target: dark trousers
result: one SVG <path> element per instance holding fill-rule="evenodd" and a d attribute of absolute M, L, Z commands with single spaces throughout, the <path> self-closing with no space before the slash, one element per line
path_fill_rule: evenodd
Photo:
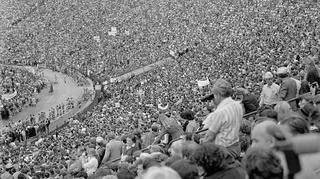
<path fill-rule="evenodd" d="M 227 149 L 231 155 L 232 157 L 233 155 L 234 159 L 239 159 L 240 157 L 241 149 L 240 142 L 238 142 L 228 147 L 227 148 Z"/>

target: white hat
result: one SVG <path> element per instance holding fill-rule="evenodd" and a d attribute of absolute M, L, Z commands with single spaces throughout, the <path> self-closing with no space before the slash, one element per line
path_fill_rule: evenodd
<path fill-rule="evenodd" d="M 268 79 L 273 78 L 273 74 L 270 72 L 266 72 L 263 77 L 264 79 Z"/>
<path fill-rule="evenodd" d="M 277 74 L 287 74 L 288 72 L 288 68 L 286 67 L 280 67 L 279 69 L 278 67 Z"/>
<path fill-rule="evenodd" d="M 96 142 L 99 143 L 101 143 L 103 140 L 103 138 L 99 136 L 99 137 L 96 138 Z"/>

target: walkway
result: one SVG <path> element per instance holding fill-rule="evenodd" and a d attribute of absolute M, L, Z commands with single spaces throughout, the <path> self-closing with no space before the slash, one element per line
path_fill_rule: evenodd
<path fill-rule="evenodd" d="M 144 73 L 164 64 L 170 62 L 174 60 L 174 59 L 167 57 L 169 58 L 166 58 L 162 60 L 156 62 L 152 64 L 148 65 L 144 67 L 139 68 L 123 75 L 116 77 L 110 79 L 111 84 L 112 82 L 125 80 L 129 78 L 134 75 L 136 76 L 140 74 Z M 102 84 L 106 84 L 109 82 L 107 81 L 106 81 Z"/>
<path fill-rule="evenodd" d="M 25 120 L 30 114 L 34 114 L 36 115 L 41 112 L 46 112 L 46 116 L 48 116 L 48 112 L 50 108 L 54 107 L 59 104 L 65 103 L 65 102 L 68 97 L 72 97 L 75 100 L 77 100 L 82 96 L 84 88 L 92 89 L 92 86 L 82 87 L 77 86 L 76 82 L 70 77 L 64 74 L 56 72 L 46 69 L 43 70 L 44 78 L 46 79 L 50 82 L 54 82 L 57 78 L 57 84 L 53 84 L 54 93 L 49 93 L 49 87 L 42 90 L 40 94 L 36 95 L 39 100 L 39 101 L 36 106 L 37 107 L 29 107 L 25 109 L 21 112 L 19 113 L 11 119 L 7 121 L 3 120 L 0 120 L 0 127 L 1 129 L 3 125 L 7 125 L 9 121 L 11 121 L 15 122 L 21 120 Z M 53 129 L 56 126 L 52 126 Z M 64 80 L 66 80 L 66 84 L 65 82 Z"/>

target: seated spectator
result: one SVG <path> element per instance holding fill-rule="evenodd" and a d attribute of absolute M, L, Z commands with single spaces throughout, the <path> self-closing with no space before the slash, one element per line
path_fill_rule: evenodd
<path fill-rule="evenodd" d="M 134 135 L 130 135 L 126 137 L 126 144 L 123 148 L 122 154 L 124 158 L 129 158 L 133 157 L 134 152 L 138 151 L 139 150 L 137 146 L 136 145 L 136 139 Z"/>
<path fill-rule="evenodd" d="M 254 125 L 254 126 L 251 133 L 252 135 L 252 147 L 261 147 L 266 149 L 270 149 L 274 146 L 276 141 L 274 136 L 270 135 L 267 131 L 267 128 L 277 128 L 277 124 L 273 121 L 269 120 L 266 120 L 262 122 Z M 303 165 L 302 166 L 302 170 L 298 173 L 295 176 L 296 179 L 309 178 L 316 178 L 316 174 L 315 173 L 309 166 Z M 277 152 L 276 155 L 280 158 L 282 166 L 284 170 L 284 176 L 285 178 L 288 174 L 288 167 L 284 155 L 282 152 Z"/>
<path fill-rule="evenodd" d="M 204 170 L 200 172 L 202 177 L 202 175 L 203 175 L 205 179 L 221 178 L 222 179 L 230 179 L 234 178 L 245 179 L 245 173 L 241 167 L 241 165 L 228 153 L 227 149 L 221 146 L 213 144 L 214 143 L 206 143 L 201 145 L 199 149 L 194 153 L 192 155 L 190 158 L 192 162 L 196 164 Z"/>
<path fill-rule="evenodd" d="M 287 116 L 286 117 L 284 121 L 282 121 L 281 125 L 284 132 L 288 134 L 289 135 L 286 136 L 291 137 L 298 135 L 301 135 L 309 133 L 309 123 L 302 117 L 298 114 L 294 114 L 294 113 Z M 314 170 L 318 177 L 320 177 L 320 153 L 315 153 L 311 154 L 302 154 L 300 155 L 302 164 L 306 166 L 308 166 Z"/>
<path fill-rule="evenodd" d="M 280 159 L 275 155 L 271 149 L 268 149 L 260 147 L 254 147 L 249 149 L 246 153 L 244 158 L 242 162 L 248 176 L 248 179 L 283 179 L 283 167 L 282 167 Z"/>
<path fill-rule="evenodd" d="M 158 132 L 158 127 L 156 125 L 152 125 L 151 127 L 151 131 L 150 131 L 146 133 L 142 136 L 142 144 L 143 148 L 145 148 L 151 145 L 154 141 L 157 136 Z"/>
<path fill-rule="evenodd" d="M 244 112 L 242 107 L 239 101 L 236 101 L 231 98 L 232 91 L 231 84 L 225 80 L 220 79 L 215 82 L 212 90 L 214 95 L 214 102 L 217 108 L 214 112 L 209 114 L 203 123 L 205 127 L 209 129 L 206 133 L 204 140 L 204 142 L 213 142 L 218 145 L 221 145 L 227 148 L 234 157 L 236 158 L 240 156 L 241 151 L 239 139 L 239 133 L 240 127 Z"/>
<path fill-rule="evenodd" d="M 87 153 L 87 158 L 84 158 L 82 161 L 82 166 L 86 172 L 88 176 L 89 176 L 93 175 L 96 170 L 97 170 L 98 166 L 98 161 L 96 157 L 96 153 L 94 149 L 90 148 Z"/>

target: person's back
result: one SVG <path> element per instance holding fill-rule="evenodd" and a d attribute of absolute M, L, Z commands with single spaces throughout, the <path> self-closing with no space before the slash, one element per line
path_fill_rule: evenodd
<path fill-rule="evenodd" d="M 110 162 L 113 160 L 121 157 L 121 153 L 123 145 L 124 144 L 120 141 L 116 140 L 114 140 L 110 141 L 107 145 L 107 146 L 106 150 L 110 150 L 109 158 L 105 161 Z"/>
<path fill-rule="evenodd" d="M 295 81 L 293 79 L 289 78 L 284 78 L 282 82 L 282 83 L 279 94 L 281 99 L 285 101 L 291 100 L 297 96 L 297 85 Z M 297 108 L 296 101 L 291 101 L 289 103 L 293 110 L 296 110 Z"/>

